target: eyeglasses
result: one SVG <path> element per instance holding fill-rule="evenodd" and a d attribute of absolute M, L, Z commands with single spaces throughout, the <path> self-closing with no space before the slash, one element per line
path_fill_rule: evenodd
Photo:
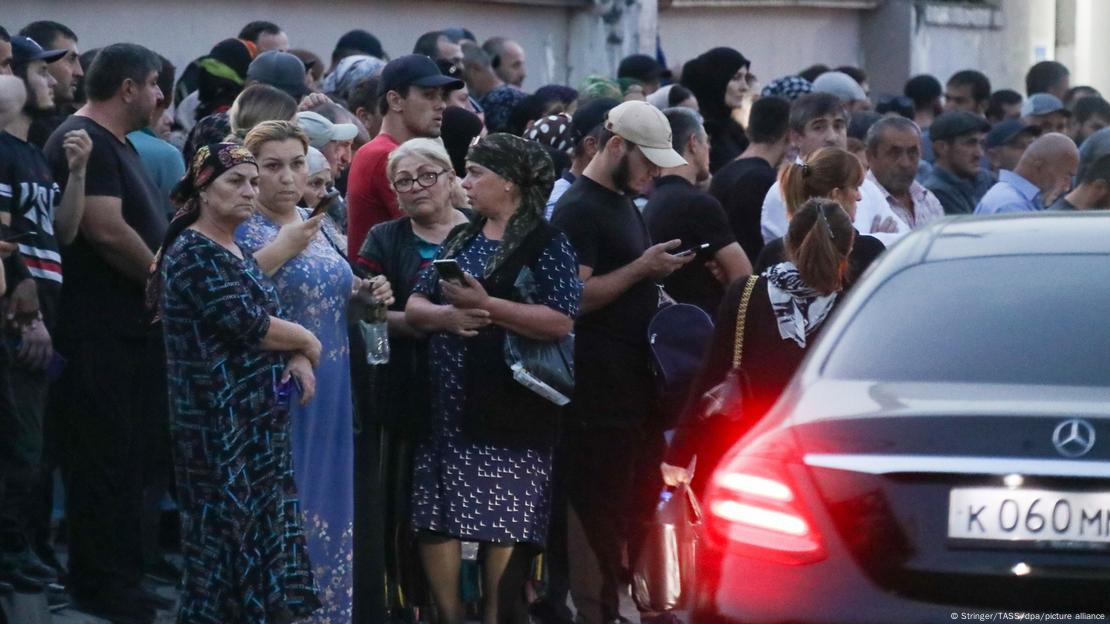
<path fill-rule="evenodd" d="M 438 177 L 449 171 L 445 169 L 438 172 L 427 172 L 419 174 L 415 177 L 398 178 L 392 181 L 393 188 L 398 192 L 408 192 L 413 189 L 414 183 L 425 189 L 429 188 L 436 184 Z"/>

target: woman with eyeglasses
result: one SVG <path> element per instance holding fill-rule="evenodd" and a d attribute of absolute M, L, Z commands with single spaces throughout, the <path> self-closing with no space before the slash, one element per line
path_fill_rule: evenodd
<path fill-rule="evenodd" d="M 301 508 L 314 575 L 322 590 L 323 609 L 314 616 L 317 622 L 350 621 L 353 587 L 353 517 L 354 439 L 347 313 L 348 301 L 361 291 L 391 303 L 390 285 L 383 278 L 374 284 L 356 277 L 342 253 L 343 246 L 335 231 L 321 221 L 325 217 L 298 207 L 307 183 L 307 135 L 296 125 L 286 121 L 266 121 L 257 125 L 245 136 L 244 145 L 257 158 L 259 174 L 255 213 L 235 230 L 236 243 L 253 254 L 263 272 L 273 283 L 284 310 L 294 320 L 312 332 L 323 345 L 315 381 L 315 398 L 309 404 L 293 408 L 290 434 L 293 453 L 293 471 L 301 497 Z"/>
<path fill-rule="evenodd" d="M 375 546 L 385 545 L 384 565 L 369 564 L 370 587 L 387 587 L 387 607 L 398 617 L 421 593 L 407 581 L 422 577 L 409 523 L 413 449 L 417 435 L 426 427 L 430 407 L 426 342 L 423 334 L 406 322 L 404 310 L 420 272 L 430 264 L 450 230 L 469 221 L 466 198 L 444 146 L 437 140 L 413 138 L 393 150 L 387 162 L 386 173 L 404 217 L 373 226 L 359 253 L 358 268 L 370 274 L 385 276 L 394 287 L 395 302 L 388 312 L 391 356 L 388 364 L 377 369 L 366 409 L 359 408 L 365 420 L 362 434 L 372 438 L 360 448 L 370 449 L 365 464 L 378 469 L 372 474 L 360 474 L 371 483 L 372 499 L 365 506 L 380 517 L 379 523 L 371 523 L 366 540 Z"/>

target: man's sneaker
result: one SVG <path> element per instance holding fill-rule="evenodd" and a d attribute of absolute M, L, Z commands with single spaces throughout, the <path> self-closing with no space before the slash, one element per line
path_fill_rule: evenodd
<path fill-rule="evenodd" d="M 55 612 L 68 607 L 72 601 L 64 586 L 56 583 L 52 583 L 46 587 L 46 596 L 49 610 Z"/>
<path fill-rule="evenodd" d="M 182 570 L 167 559 L 162 559 L 156 563 L 147 567 L 144 574 L 149 578 L 164 585 L 176 586 L 181 582 L 183 574 Z"/>
<path fill-rule="evenodd" d="M 0 569 L 0 582 L 4 582 L 10 584 L 15 591 L 23 592 L 36 593 L 43 591 L 47 583 L 45 580 L 27 573 L 21 569 Z"/>
<path fill-rule="evenodd" d="M 26 560 L 21 567 L 22 571 L 30 575 L 44 580 L 47 584 L 57 582 L 59 579 L 57 571 L 51 566 L 45 563 L 35 554 L 33 550 L 28 550 Z"/>

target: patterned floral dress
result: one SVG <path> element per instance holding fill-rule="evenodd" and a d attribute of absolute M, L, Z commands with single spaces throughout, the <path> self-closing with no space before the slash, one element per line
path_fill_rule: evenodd
<path fill-rule="evenodd" d="M 273 316 L 280 313 L 275 293 L 250 255 L 241 259 L 200 233 L 186 229 L 166 252 L 163 267 L 162 319 L 166 345 L 174 463 L 184 534 L 185 576 L 179 623 L 266 623 L 308 614 L 320 605 L 306 550 L 289 442 L 289 413 L 279 396 L 285 356 L 258 348 Z"/>
<path fill-rule="evenodd" d="M 309 555 L 313 565 L 313 573 L 320 585 L 323 608 L 310 621 L 322 624 L 339 624 L 351 621 L 353 583 L 354 439 L 347 317 L 347 306 L 353 284 L 353 271 L 335 247 L 344 248 L 338 233 L 326 225 L 304 251 L 284 264 L 271 278 L 288 319 L 305 327 L 322 342 L 321 362 L 315 371 L 316 395 L 307 406 L 300 406 L 295 395 L 292 408 L 291 437 L 295 477 L 300 494 Z M 279 226 L 260 213 L 256 213 L 236 229 L 236 242 L 253 253 L 269 244 L 278 236 Z M 308 218 L 308 211 L 301 211 L 301 218 Z"/>
<path fill-rule="evenodd" d="M 464 539 L 506 544 L 528 542 L 542 547 L 546 541 L 550 511 L 550 483 L 553 454 L 551 446 L 502 446 L 469 439 L 462 430 L 465 339 L 453 333 L 442 332 L 431 335 L 430 344 L 433 395 L 431 432 L 418 444 L 414 459 L 413 494 L 413 524 L 416 529 L 437 532 Z M 582 287 L 577 274 L 577 260 L 564 234 L 559 233 L 542 252 L 534 272 L 538 288 L 537 301 L 570 316 L 577 314 Z M 498 248 L 500 242 L 487 239 L 480 233 L 455 257 L 462 269 L 473 275 L 483 275 L 486 261 Z M 437 275 L 432 267 L 424 270 L 413 292 L 423 294 L 435 303 L 442 303 Z"/>

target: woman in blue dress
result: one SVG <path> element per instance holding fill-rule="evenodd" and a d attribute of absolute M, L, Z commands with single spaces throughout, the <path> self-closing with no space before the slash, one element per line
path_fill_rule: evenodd
<path fill-rule="evenodd" d="M 258 171 L 253 155 L 238 144 L 205 145 L 198 150 L 185 177 L 175 188 L 173 197 L 180 210 L 171 223 L 148 288 L 148 304 L 157 311 L 163 325 L 166 346 L 171 428 L 178 500 L 182 513 L 184 584 L 178 617 L 180 623 L 279 623 L 303 617 L 320 606 L 305 547 L 289 444 L 289 409 L 294 378 L 306 390 L 302 400 L 309 401 L 314 383 L 312 368 L 320 359 L 321 343 L 303 326 L 283 320 L 275 293 L 252 257 L 233 241 L 234 229 L 252 214 Z"/>
<path fill-rule="evenodd" d="M 441 281 L 432 267 L 423 272 L 406 306 L 406 322 L 429 335 L 433 420 L 415 452 L 413 482 L 413 524 L 417 530 L 422 561 L 442 622 L 455 624 L 463 622 L 458 579 L 461 540 L 482 542 L 484 623 L 513 622 L 524 617 L 521 596 L 530 557 L 545 544 L 550 510 L 550 483 L 558 407 L 514 381 L 502 354 L 507 331 L 538 340 L 558 340 L 570 334 L 581 296 L 576 259 L 566 236 L 543 220 L 543 208 L 555 176 L 551 161 L 540 145 L 510 135 L 493 133 L 471 148 L 463 187 L 478 218 L 454 229 L 444 242 L 437 257 L 455 259 L 466 275 L 463 283 Z M 517 284 L 530 283 L 533 287 L 525 297 Z"/>
<path fill-rule="evenodd" d="M 353 582 L 353 426 L 347 318 L 347 303 L 358 290 L 370 288 L 369 283 L 356 277 L 339 250 L 346 246 L 334 229 L 323 227 L 324 213 L 313 217 L 296 205 L 304 192 L 307 175 L 306 153 L 309 139 L 296 125 L 282 120 L 260 123 L 246 135 L 245 144 L 258 160 L 260 173 L 256 212 L 235 231 L 236 243 L 253 253 L 263 271 L 274 282 L 281 304 L 289 316 L 312 332 L 322 342 L 322 355 L 316 373 L 316 397 L 311 403 L 293 409 L 291 434 L 294 468 L 314 574 L 320 586 L 323 609 L 314 616 L 316 622 L 348 622 L 351 618 Z M 374 294 L 390 300 L 389 284 L 380 279 L 381 286 Z"/>

